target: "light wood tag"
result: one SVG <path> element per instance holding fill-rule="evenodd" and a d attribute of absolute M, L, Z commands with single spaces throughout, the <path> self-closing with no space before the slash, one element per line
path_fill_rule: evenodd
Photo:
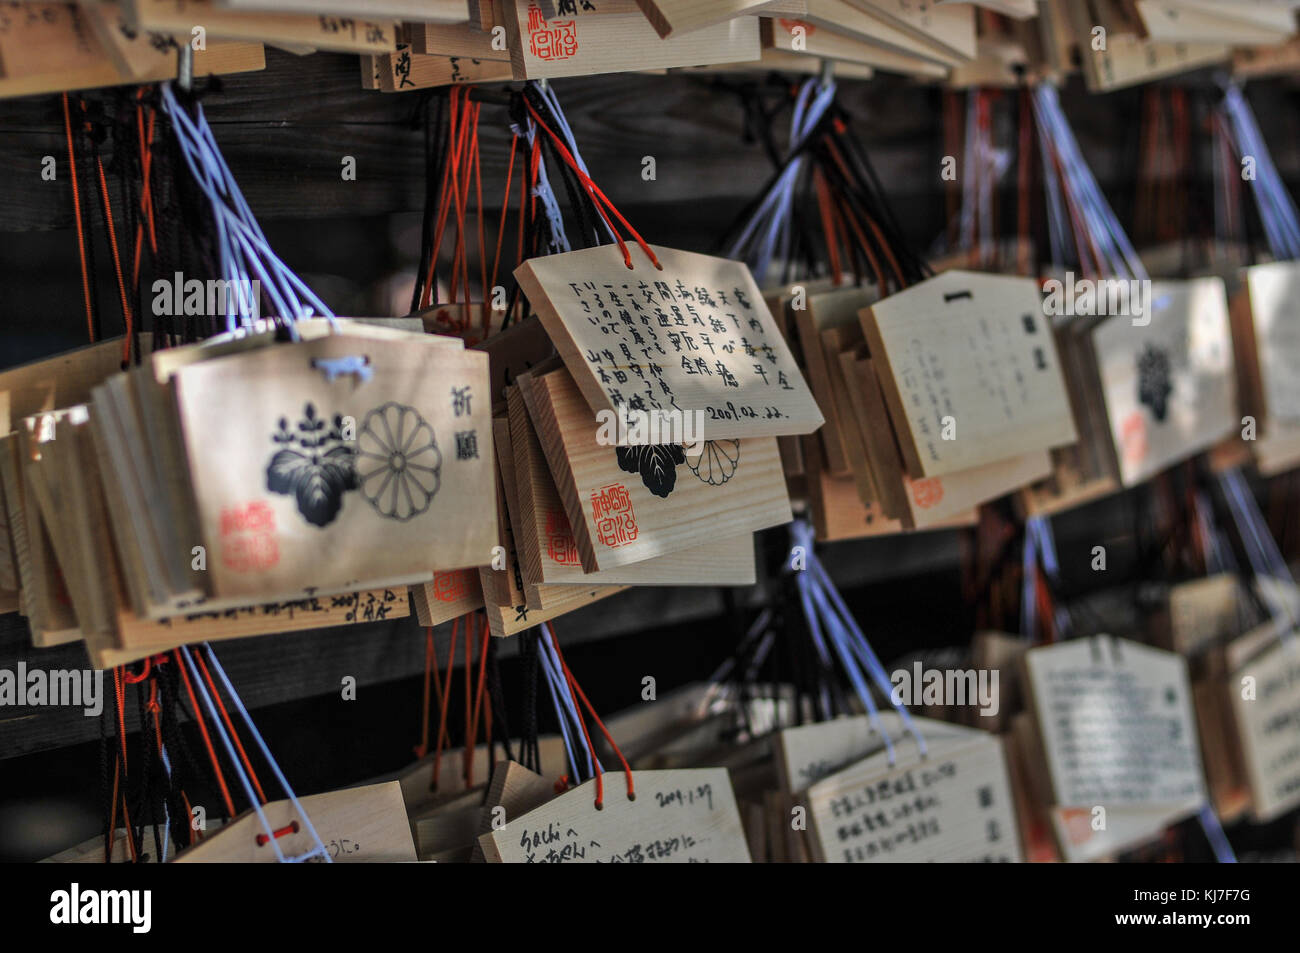
<path fill-rule="evenodd" d="M 418 623 L 422 626 L 435 626 L 484 607 L 484 595 L 477 568 L 435 572 L 433 582 L 411 587 L 411 593 Z"/>
<path fill-rule="evenodd" d="M 862 5 L 856 5 L 848 0 L 807 0 L 807 14 L 803 19 L 817 27 L 848 35 L 858 40 L 880 45 L 899 53 L 925 58 L 944 66 L 955 66 L 967 60 L 929 40 L 922 39 L 893 25 L 877 14 L 870 12 Z"/>
<path fill-rule="evenodd" d="M 515 79 L 535 79 L 757 60 L 760 54 L 758 24 L 754 17 L 741 16 L 668 39 L 661 38 L 647 19 L 617 16 L 545 17 L 536 0 L 507 0 L 505 20 Z"/>
<path fill-rule="evenodd" d="M 1235 405 L 1236 385 L 1228 308 L 1222 278 L 1206 278 L 1183 282 L 1153 282 L 1147 325 L 1135 325 L 1130 317 L 1117 316 L 1106 319 L 1091 332 L 1111 438 L 1117 456 L 1121 482 L 1127 487 L 1139 483 L 1173 464 L 1210 447 L 1240 427 Z"/>
<path fill-rule="evenodd" d="M 399 771 L 375 780 L 375 782 L 393 780 L 400 784 L 404 802 L 409 816 L 418 816 L 428 808 L 449 798 L 463 794 L 467 789 L 464 773 L 464 748 L 443 749 L 439 760 L 432 754 L 426 755 Z M 565 750 L 563 738 L 558 735 L 541 735 L 537 741 L 543 772 L 557 776 L 564 770 Z M 472 750 L 472 777 L 477 781 L 486 780 L 493 763 L 493 750 L 500 754 L 501 748 L 499 744 L 490 749 L 486 744 L 480 744 Z M 438 787 L 433 788 L 435 759 L 439 761 Z"/>
<path fill-rule="evenodd" d="M 508 63 L 465 56 L 423 55 L 414 52 L 406 45 L 399 45 L 397 52 L 377 55 L 376 71 L 378 88 L 385 92 L 400 92 L 406 90 L 475 83 L 505 82 L 511 80 L 511 71 Z"/>
<path fill-rule="evenodd" d="M 1080 43 L 1080 51 L 1088 87 L 1091 92 L 1107 92 L 1198 69 L 1228 60 L 1233 52 L 1229 45 L 1198 43 L 1167 43 L 1146 41 L 1134 37 L 1116 36 L 1108 39 L 1106 51 L 1094 51 L 1089 43 Z"/>
<path fill-rule="evenodd" d="M 773 747 L 782 788 L 789 793 L 801 792 L 819 781 L 884 748 L 884 740 L 866 715 L 837 718 L 833 720 L 783 729 L 776 736 Z M 912 715 L 912 721 L 927 742 L 970 736 L 974 729 Z M 879 723 L 895 744 L 905 741 L 911 745 L 911 737 L 896 711 L 881 711 L 876 714 Z"/>
<path fill-rule="evenodd" d="M 471 862 L 484 862 L 484 857 L 481 836 L 501 827 L 512 818 L 519 818 L 547 803 L 556 796 L 554 783 L 514 761 L 500 761 L 495 764 L 491 780 L 487 786 L 477 820 L 477 828 L 471 855 Z"/>
<path fill-rule="evenodd" d="M 430 579 L 432 571 L 476 566 L 489 559 L 498 536 L 490 500 L 482 495 L 494 471 L 485 355 L 442 345 L 425 346 L 433 336 L 391 332 L 396 338 L 359 336 L 348 333 L 259 349 L 182 368 L 173 375 L 186 450 L 208 556 L 208 579 L 214 596 L 225 597 L 353 585 L 364 578 Z M 347 373 L 330 382 L 322 369 L 332 361 L 362 357 L 373 375 L 368 381 Z"/>
<path fill-rule="evenodd" d="M 765 52 L 775 51 L 794 56 L 845 61 L 858 67 L 942 80 L 949 73 L 949 66 L 934 61 L 932 56 L 924 57 L 901 51 L 855 36 L 833 31 L 809 21 L 767 16 L 761 18 L 761 41 Z"/>
<path fill-rule="evenodd" d="M 823 332 L 831 329 L 857 325 L 858 311 L 874 302 L 879 297 L 875 289 L 854 287 L 809 296 L 805 308 L 793 312 L 810 388 L 825 418 L 825 423 L 819 432 L 829 471 L 837 475 L 850 471 L 846 430 L 852 426 L 852 419 L 843 419 L 836 398 L 827 357 L 827 348 L 823 346 Z"/>
<path fill-rule="evenodd" d="M 562 369 L 543 376 L 525 375 L 518 380 L 526 401 L 534 394 L 530 413 L 573 530 L 584 570 L 593 571 L 633 564 L 649 558 L 705 545 L 721 536 L 731 538 L 790 521 L 792 515 L 775 438 L 706 441 L 692 453 L 675 446 L 646 446 L 621 448 L 599 444 L 588 406 L 569 373 Z"/>
<path fill-rule="evenodd" d="M 493 49 L 494 38 L 491 32 L 483 31 L 466 22 L 461 24 L 447 25 L 411 24 L 408 29 L 408 40 L 411 52 L 415 54 L 466 57 L 487 61 L 509 61 L 509 52 L 501 43 L 502 49 Z"/>
<path fill-rule="evenodd" d="M 1300 803 L 1300 649 L 1292 635 L 1291 641 L 1282 641 L 1232 674 L 1226 687 L 1231 699 L 1252 795 L 1252 812 L 1257 823 L 1272 820 Z"/>
<path fill-rule="evenodd" d="M 93 389 L 120 371 L 123 342 L 122 338 L 114 338 L 0 372 L 0 435 L 15 431 L 23 418 L 42 412 L 88 402 Z M 146 334 L 142 336 L 142 349 L 147 355 L 152 337 Z"/>
<path fill-rule="evenodd" d="M 638 0 L 537 0 L 537 4 L 547 20 L 557 17 L 573 17 L 605 15 L 644 17 L 638 4 Z"/>
<path fill-rule="evenodd" d="M 590 780 L 517 819 L 508 819 L 505 827 L 482 835 L 479 840 L 488 863 L 690 863 L 695 862 L 750 863 L 750 857 L 727 770 L 715 768 L 633 772 L 637 799 L 628 801 L 623 773 L 611 770 L 605 773 L 603 810 L 594 809 L 596 780 Z"/>
<path fill-rule="evenodd" d="M 1136 8 L 1151 40 L 1169 43 L 1230 43 L 1234 45 L 1270 45 L 1278 43 L 1295 33 L 1294 11 L 1284 4 L 1227 5 L 1215 2 L 1199 3 L 1186 0 L 1136 0 Z"/>
<path fill-rule="evenodd" d="M 911 741 L 892 768 L 881 751 L 812 785 L 805 795 L 814 836 L 808 840 L 818 861 L 836 863 L 887 862 L 1016 862 L 1023 860 L 1018 825 L 1001 737 L 967 729 L 967 733 L 928 742 L 928 757 L 919 758 Z"/>
<path fill-rule="evenodd" d="M 294 44 L 331 51 L 362 53 L 393 52 L 396 47 L 395 23 L 390 20 L 372 20 L 330 15 L 305 15 L 239 12 L 223 9 L 210 0 L 131 0 L 132 25 L 136 30 L 172 34 L 189 43 L 194 26 L 202 26 L 210 38 Z"/>
<path fill-rule="evenodd" d="M 912 478 L 940 476 L 1076 441 L 1076 432 L 1049 323 L 1044 315 L 1037 286 L 1034 280 L 951 270 L 876 303 L 862 314 L 862 323 L 908 471 Z"/>
<path fill-rule="evenodd" d="M 176 55 L 155 56 L 142 75 L 122 72 L 103 44 L 87 31 L 84 22 L 69 23 L 63 36 L 55 36 L 42 43 L 28 43 L 15 37 L 27 53 L 44 48 L 47 57 L 35 65 L 32 72 L 18 72 L 7 67 L 0 52 L 0 63 L 6 68 L 0 80 L 0 99 L 141 82 L 165 82 L 176 77 Z M 265 52 L 261 43 L 217 41 L 213 40 L 204 50 L 194 52 L 193 71 L 195 77 L 261 70 L 265 68 Z M 45 7 L 70 8 L 69 4 L 33 4 L 26 5 L 33 11 Z M 77 54 L 74 62 L 62 64 L 61 59 L 68 50 Z M 132 62 L 139 68 L 144 58 L 136 55 L 133 49 Z"/>
<path fill-rule="evenodd" d="M 385 783 L 333 791 L 297 799 L 333 863 L 407 862 L 417 858 L 398 782 Z M 275 863 L 279 861 L 271 843 L 258 843 L 268 837 L 256 813 L 249 810 L 195 846 L 188 847 L 174 858 L 174 863 Z M 275 839 L 285 858 L 305 855 L 317 846 L 292 803 L 286 799 L 261 806 L 273 832 L 292 826 L 294 830 Z M 324 862 L 323 858 L 313 857 L 308 862 Z"/>
<path fill-rule="evenodd" d="M 519 511 L 518 494 L 508 420 L 497 418 L 493 420 L 498 464 L 498 517 L 501 528 L 501 545 L 505 551 L 505 567 L 499 570 L 496 564 L 480 567 L 479 572 L 490 630 L 495 637 L 507 637 L 618 592 L 626 587 L 610 585 L 568 585 L 526 584 L 511 514 Z"/>
<path fill-rule="evenodd" d="M 1160 646 L 1187 656 L 1197 655 L 1214 644 L 1225 641 L 1239 634 L 1240 587 L 1235 574 L 1222 573 L 1170 586 L 1165 604 L 1152 621 L 1153 641 Z"/>
<path fill-rule="evenodd" d="M 222 6 L 235 10 L 247 10 L 251 12 L 276 12 L 360 17 L 364 16 L 398 19 L 418 23 L 459 24 L 466 21 L 468 10 L 465 0 L 220 0 Z"/>
<path fill-rule="evenodd" d="M 417 852 L 421 860 L 436 860 L 442 862 L 468 862 L 478 833 L 477 828 L 486 786 L 481 783 L 457 796 L 448 798 L 411 817 L 411 827 Z"/>
<path fill-rule="evenodd" d="M 594 573 L 584 573 L 571 524 L 518 389 L 512 387 L 508 398 L 511 433 L 510 446 L 514 455 L 516 497 L 519 504 L 519 519 L 512 519 L 529 605 L 534 608 L 535 591 L 540 584 L 715 585 L 745 586 L 754 584 L 757 572 L 753 542 L 749 536 L 718 539 L 705 545 Z"/>
<path fill-rule="evenodd" d="M 1259 386 L 1253 396 L 1259 404 L 1258 410 L 1268 421 L 1279 420 L 1292 424 L 1300 423 L 1300 335 L 1294 327 L 1294 304 L 1300 294 L 1300 263 L 1287 261 L 1255 266 L 1244 270 L 1252 334 L 1249 347 L 1238 347 L 1238 360 L 1253 362 Z"/>
<path fill-rule="evenodd" d="M 812 433 L 825 421 L 750 273 L 742 262 L 652 246 L 664 270 L 657 271 L 638 248 L 632 250 L 633 269 L 629 270 L 616 246 L 608 245 L 524 261 L 514 273 L 593 411 L 627 408 L 700 414 L 705 440 Z M 635 442 L 619 434 L 619 443 Z"/>
<path fill-rule="evenodd" d="M 757 10 L 766 6 L 769 0 L 637 0 L 637 4 L 660 37 L 678 36 L 703 27 L 714 25 Z"/>
<path fill-rule="evenodd" d="M 1185 661 L 1181 656 L 1125 640 L 1094 636 L 1029 650 L 1025 658 L 1029 692 L 1046 756 L 1056 803 L 1052 814 L 1063 853 L 1071 860 L 1092 859 L 1156 835 L 1167 825 L 1196 812 L 1207 798 Z M 1104 810 L 1105 826 L 1099 824 L 1099 810 Z"/>
<path fill-rule="evenodd" d="M 870 12 L 896 27 L 922 40 L 938 45 L 953 54 L 967 60 L 976 56 L 976 35 L 974 9 L 965 3 L 954 6 L 929 3 L 916 3 L 911 0 L 849 0 L 852 5 Z"/>

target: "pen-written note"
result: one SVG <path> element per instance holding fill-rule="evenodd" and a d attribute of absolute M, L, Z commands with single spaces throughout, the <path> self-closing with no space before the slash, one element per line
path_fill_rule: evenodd
<path fill-rule="evenodd" d="M 632 249 L 633 268 L 629 270 L 618 248 L 610 245 L 528 260 L 515 273 L 592 410 L 700 413 L 704 439 L 809 434 L 823 424 L 823 417 L 747 267 L 741 262 L 653 246 L 663 270 L 657 270 L 639 249 Z"/>
<path fill-rule="evenodd" d="M 934 740 L 925 759 L 918 758 L 913 750 L 891 767 L 885 752 L 875 754 L 814 784 L 807 793 L 816 851 L 824 862 L 843 863 L 884 862 L 1017 862 L 1023 859 L 1002 743 L 997 736 L 980 732 L 965 737 L 953 736 Z"/>
<path fill-rule="evenodd" d="M 727 770 L 720 768 L 633 772 L 636 800 L 628 800 L 624 774 L 614 771 L 605 773 L 602 810 L 595 809 L 596 783 L 590 780 L 518 819 L 507 818 L 504 828 L 481 835 L 480 843 L 489 862 L 528 863 L 749 863 L 750 858 Z"/>
<path fill-rule="evenodd" d="M 1071 641 L 1030 651 L 1026 657 L 1033 698 L 1058 804 L 1078 806 L 1200 805 L 1205 793 L 1185 660 L 1176 654 L 1125 641 L 1099 637 Z"/>

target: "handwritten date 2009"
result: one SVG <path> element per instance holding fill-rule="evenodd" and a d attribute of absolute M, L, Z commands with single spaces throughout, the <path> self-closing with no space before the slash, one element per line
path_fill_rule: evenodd
<path fill-rule="evenodd" d="M 713 792 L 711 784 L 702 784 L 693 789 L 654 792 L 658 807 L 663 808 L 673 804 L 682 805 L 688 805 L 702 802 L 706 804 L 709 810 L 713 810 Z"/>

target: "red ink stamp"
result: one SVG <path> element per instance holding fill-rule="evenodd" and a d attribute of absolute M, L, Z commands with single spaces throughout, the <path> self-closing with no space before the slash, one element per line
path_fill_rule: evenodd
<path fill-rule="evenodd" d="M 433 594 L 435 599 L 441 602 L 453 602 L 458 601 L 466 597 L 468 590 L 467 580 L 465 571 L 453 571 L 449 572 L 435 572 L 433 580 Z"/>
<path fill-rule="evenodd" d="M 1125 461 L 1131 466 L 1138 465 L 1148 456 L 1149 448 L 1148 429 L 1143 411 L 1137 410 L 1128 415 L 1121 426 L 1121 448 Z"/>
<path fill-rule="evenodd" d="M 1077 846 L 1087 843 L 1091 838 L 1093 833 L 1090 822 L 1091 814 L 1086 808 L 1061 808 L 1061 816 L 1070 843 Z"/>
<path fill-rule="evenodd" d="M 626 488 L 622 483 L 608 485 L 592 492 L 592 504 L 597 537 L 600 542 L 609 547 L 617 547 L 629 544 L 637 538 L 638 532 L 631 500 Z"/>
<path fill-rule="evenodd" d="M 553 20 L 548 23 L 539 7 L 530 3 L 528 10 L 528 28 L 530 51 L 533 56 L 543 60 L 561 60 L 573 57 L 578 52 L 577 23 L 573 20 Z"/>
<path fill-rule="evenodd" d="M 805 37 L 810 36 L 815 32 L 816 28 L 813 24 L 801 20 L 795 19 L 778 18 L 778 22 L 786 32 L 793 34 L 797 28 L 803 28 Z"/>
<path fill-rule="evenodd" d="M 551 509 L 546 516 L 545 532 L 548 558 L 561 565 L 580 565 L 580 559 L 574 535 L 566 515 L 561 510 Z"/>
<path fill-rule="evenodd" d="M 929 509 L 941 502 L 944 495 L 944 486 L 941 478 L 935 477 L 911 482 L 911 486 L 914 502 L 918 508 Z"/>
<path fill-rule="evenodd" d="M 257 501 L 246 505 L 223 508 L 220 515 L 221 549 L 222 562 L 227 568 L 237 572 L 263 571 L 276 566 L 279 560 L 274 513 L 268 501 Z"/>

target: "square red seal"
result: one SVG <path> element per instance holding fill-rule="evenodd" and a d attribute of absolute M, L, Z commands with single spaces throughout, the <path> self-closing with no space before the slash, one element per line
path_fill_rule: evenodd
<path fill-rule="evenodd" d="M 527 30 L 529 35 L 530 53 L 541 60 L 554 60 L 567 59 L 576 55 L 578 49 L 577 24 L 575 20 L 562 20 L 554 19 L 548 23 L 540 9 L 534 4 L 529 4 Z"/>
<path fill-rule="evenodd" d="M 433 580 L 433 593 L 436 600 L 443 602 L 454 602 L 466 597 L 468 590 L 466 572 L 462 570 L 457 571 L 435 572 Z"/>
<path fill-rule="evenodd" d="M 580 559 L 576 543 L 568 518 L 561 510 L 552 509 L 547 512 L 545 530 L 548 558 L 561 565 L 579 565 Z"/>
<path fill-rule="evenodd" d="M 229 569 L 236 572 L 254 572 L 267 570 L 278 564 L 279 556 L 274 513 L 269 503 L 261 500 L 241 506 L 223 508 L 220 515 L 221 551 L 222 562 Z"/>
<path fill-rule="evenodd" d="M 611 548 L 629 544 L 637 538 L 638 530 L 630 497 L 624 484 L 611 484 L 592 492 L 593 513 L 598 541 Z"/>

